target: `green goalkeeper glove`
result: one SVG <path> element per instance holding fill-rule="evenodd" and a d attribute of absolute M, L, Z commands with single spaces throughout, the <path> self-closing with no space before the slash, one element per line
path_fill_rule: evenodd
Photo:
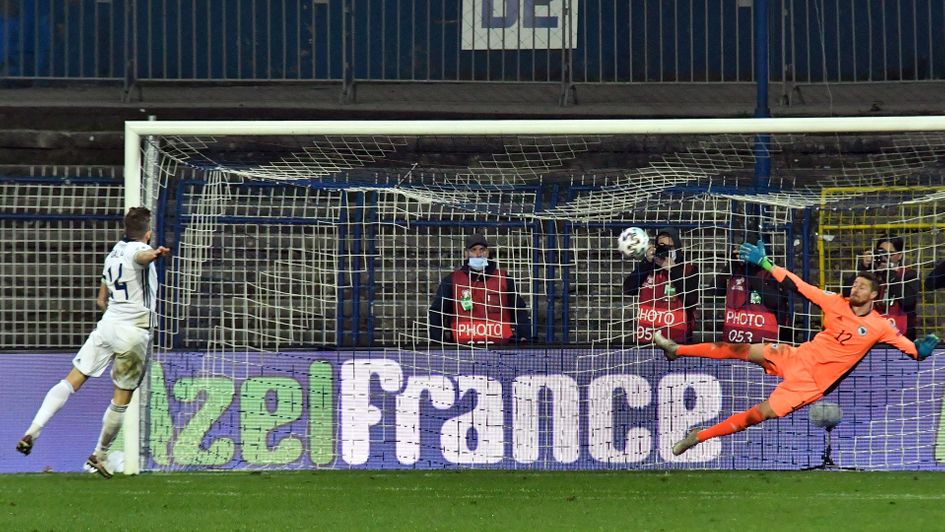
<path fill-rule="evenodd" d="M 770 259 L 767 257 L 763 241 L 759 240 L 756 246 L 747 242 L 741 244 L 739 248 L 739 257 L 744 261 L 757 265 L 770 272 L 774 266 Z"/>
<path fill-rule="evenodd" d="M 915 342 L 917 353 L 917 359 L 921 361 L 931 355 L 933 351 L 937 346 L 940 340 L 940 338 L 934 334 L 928 334 L 921 340 Z"/>

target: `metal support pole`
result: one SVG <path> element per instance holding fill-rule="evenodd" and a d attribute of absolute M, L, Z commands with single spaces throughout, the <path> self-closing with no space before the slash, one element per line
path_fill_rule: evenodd
<path fill-rule="evenodd" d="M 576 88 L 573 81 L 573 66 L 571 34 L 571 18 L 572 0 L 565 0 L 561 24 L 562 37 L 561 40 L 561 82 L 559 100 L 559 105 L 565 107 L 577 104 L 577 99 Z"/>
<path fill-rule="evenodd" d="M 768 0 L 754 0 L 755 26 L 755 59 L 756 101 L 755 118 L 767 118 L 771 116 L 768 103 L 769 89 L 769 55 L 768 44 L 769 40 L 768 15 Z M 767 181 L 770 176 L 770 156 L 769 152 L 770 136 L 766 134 L 760 134 L 755 137 L 755 175 L 754 186 L 763 187 L 767 185 Z"/>
<path fill-rule="evenodd" d="M 125 61 L 124 86 L 123 89 L 122 102 L 128 102 L 132 100 L 132 91 L 136 94 L 135 101 L 143 101 L 143 96 L 142 89 L 138 83 L 137 74 L 138 42 L 137 36 L 138 20 L 137 0 L 131 0 L 124 17 L 125 23 L 124 39 L 125 39 L 124 53 L 126 54 Z"/>
<path fill-rule="evenodd" d="M 769 40 L 768 13 L 768 0 L 754 0 L 754 10 L 755 44 L 754 48 L 756 91 L 756 101 L 755 118 L 770 118 L 770 109 L 768 104 L 769 86 L 769 55 L 768 44 Z M 755 190 L 760 190 L 768 187 L 771 170 L 770 154 L 769 150 L 770 142 L 770 134 L 759 134 L 755 136 L 754 149 L 755 168 L 753 186 Z M 762 223 L 763 207 L 756 205 L 749 205 L 746 214 L 746 225 L 749 233 L 754 233 L 760 238 L 763 230 Z"/>
<path fill-rule="evenodd" d="M 354 0 L 343 0 L 342 27 L 342 64 L 343 68 L 342 77 L 342 88 L 340 98 L 340 103 L 345 104 L 354 103 L 356 100 L 356 89 L 354 81 L 353 63 L 354 59 L 353 54 L 354 35 L 353 12 L 354 8 L 353 4 Z"/>
<path fill-rule="evenodd" d="M 131 0 L 128 4 L 128 9 L 125 13 L 125 53 L 130 55 L 125 57 L 125 78 L 124 89 L 121 95 L 121 102 L 132 102 L 132 92 L 135 93 L 134 101 L 139 102 L 143 100 L 144 96 L 141 92 L 141 85 L 138 84 L 138 0 Z"/>

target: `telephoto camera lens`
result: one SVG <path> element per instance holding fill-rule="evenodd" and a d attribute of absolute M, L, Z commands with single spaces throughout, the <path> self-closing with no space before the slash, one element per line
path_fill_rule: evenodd
<path fill-rule="evenodd" d="M 890 253 L 884 249 L 880 248 L 873 251 L 873 264 L 874 268 L 878 268 L 884 266 L 889 260 Z"/>
<path fill-rule="evenodd" d="M 670 246 L 663 244 L 658 244 L 654 251 L 654 257 L 664 259 L 669 256 L 670 252 L 673 248 Z"/>

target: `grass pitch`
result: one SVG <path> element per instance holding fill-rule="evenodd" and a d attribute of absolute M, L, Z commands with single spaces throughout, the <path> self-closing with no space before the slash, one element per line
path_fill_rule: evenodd
<path fill-rule="evenodd" d="M 585 472 L 404 471 L 388 472 L 344 471 L 146 474 L 105 480 L 93 475 L 61 474 L 0 475 L 0 526 L 3 530 L 142 529 L 158 530 L 249 529 L 284 530 L 293 529 L 473 530 L 610 529 L 637 530 L 945 530 L 945 473 L 777 472 Z"/>

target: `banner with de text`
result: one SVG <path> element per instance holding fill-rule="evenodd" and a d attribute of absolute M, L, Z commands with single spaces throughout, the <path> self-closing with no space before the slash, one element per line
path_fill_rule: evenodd
<path fill-rule="evenodd" d="M 574 0 L 463 0 L 462 50 L 572 49 L 578 46 L 578 2 Z"/>

